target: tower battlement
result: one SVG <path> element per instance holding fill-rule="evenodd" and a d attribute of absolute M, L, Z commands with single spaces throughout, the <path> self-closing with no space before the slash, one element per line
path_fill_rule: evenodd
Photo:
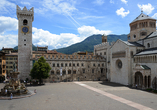
<path fill-rule="evenodd" d="M 26 16 L 30 16 L 31 17 L 32 15 L 32 21 L 34 21 L 34 7 L 30 8 L 32 9 L 27 9 L 25 6 L 22 10 L 17 4 L 16 12 L 17 16 L 18 19 L 22 17 L 19 15 Z"/>

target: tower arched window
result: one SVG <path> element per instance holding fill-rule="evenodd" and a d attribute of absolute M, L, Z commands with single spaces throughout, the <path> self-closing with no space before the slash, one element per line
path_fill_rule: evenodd
<path fill-rule="evenodd" d="M 147 47 L 150 48 L 150 43 L 149 44 L 148 42 Z"/>
<path fill-rule="evenodd" d="M 28 22 L 25 18 L 23 21 L 23 25 L 27 25 L 28 23 Z"/>
<path fill-rule="evenodd" d="M 147 34 L 147 32 L 141 32 L 141 36 L 146 36 Z"/>
<path fill-rule="evenodd" d="M 136 35 L 134 35 L 134 38 L 136 38 Z"/>
<path fill-rule="evenodd" d="M 130 36 L 128 36 L 128 40 L 130 40 Z"/>

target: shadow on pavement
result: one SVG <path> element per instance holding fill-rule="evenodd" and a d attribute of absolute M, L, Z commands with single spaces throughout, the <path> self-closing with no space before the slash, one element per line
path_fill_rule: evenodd
<path fill-rule="evenodd" d="M 109 81 L 102 81 L 102 82 L 99 82 L 100 84 L 102 84 L 102 85 L 106 85 L 106 86 L 112 86 L 112 87 L 122 87 L 125 86 L 126 87 L 125 85 L 119 84 L 118 83 L 110 82 Z M 127 87 L 129 87 L 127 86 Z"/>
<path fill-rule="evenodd" d="M 28 84 L 24 86 L 29 87 L 40 86 L 44 86 L 46 84 Z"/>

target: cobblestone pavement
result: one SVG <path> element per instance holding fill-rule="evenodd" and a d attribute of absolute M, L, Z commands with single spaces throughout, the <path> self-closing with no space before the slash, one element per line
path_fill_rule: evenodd
<path fill-rule="evenodd" d="M 92 82 L 88 81 L 90 82 L 81 82 L 81 84 L 88 85 L 85 87 L 80 85 L 75 83 L 76 82 L 55 83 L 46 83 L 45 85 L 41 86 L 36 86 L 28 87 L 28 89 L 33 91 L 35 89 L 37 90 L 37 94 L 36 94 L 31 97 L 9 100 L 0 100 L 0 110 L 136 110 L 137 108 L 126 104 L 105 95 L 102 93 L 109 93 L 114 96 L 119 97 L 132 102 L 135 104 L 139 104 L 144 106 L 145 107 L 156 110 L 157 104 L 157 95 L 143 91 L 129 88 L 124 86 L 110 83 Z M 0 88 L 1 88 L 5 85 L 1 84 L 0 84 Z M 98 91 L 93 91 L 93 90 L 89 88 L 92 88 Z M 87 88 L 86 87 L 90 86 Z"/>

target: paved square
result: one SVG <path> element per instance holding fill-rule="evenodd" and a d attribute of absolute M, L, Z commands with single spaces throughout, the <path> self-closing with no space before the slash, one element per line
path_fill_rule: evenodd
<path fill-rule="evenodd" d="M 31 90 L 37 89 L 37 94 L 31 97 L 19 99 L 9 100 L 0 100 L 0 110 L 137 110 L 140 104 L 141 105 L 148 109 L 153 109 L 155 110 L 157 106 L 157 95 L 139 90 L 133 89 L 120 85 L 118 85 L 111 83 L 92 82 L 88 81 L 90 82 L 81 82 L 81 85 L 75 83 L 77 83 L 78 82 L 52 83 L 46 83 L 46 85 L 42 86 L 27 87 L 30 91 Z M 110 96 L 115 96 L 115 98 L 119 98 L 116 100 L 114 99 L 105 95 L 103 95 L 104 92 L 110 94 Z M 131 102 L 134 104 L 138 104 L 131 106 L 127 104 L 130 102 L 123 102 L 124 100 L 126 101 L 126 100 Z M 92 88 L 96 89 L 98 91 L 94 91 L 89 88 Z M 1 89 L 3 85 L 4 84 L 0 84 Z M 88 86 L 88 88 L 84 87 L 84 86 Z M 119 101 L 121 100 L 122 102 Z"/>

